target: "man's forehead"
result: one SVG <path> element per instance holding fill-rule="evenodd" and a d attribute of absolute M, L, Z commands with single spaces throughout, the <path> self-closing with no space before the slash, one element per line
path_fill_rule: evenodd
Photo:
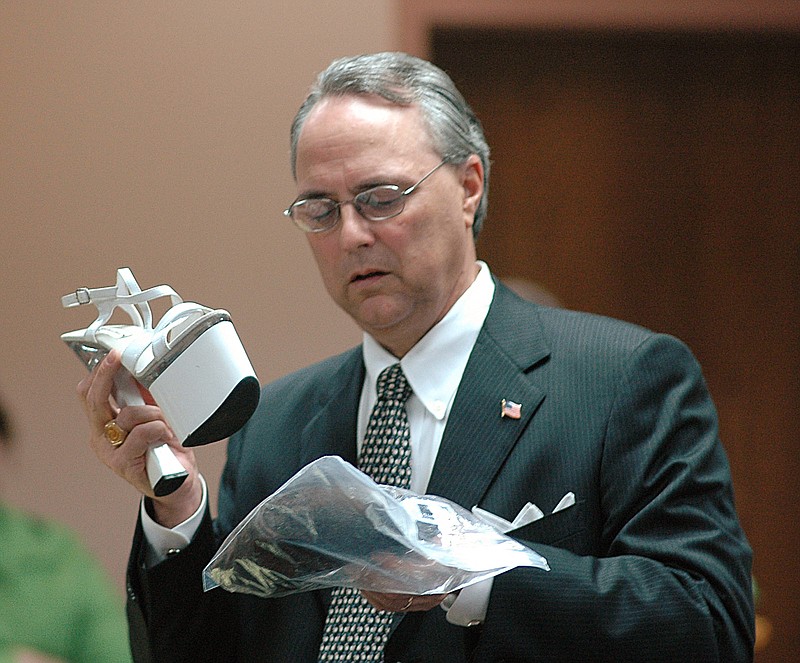
<path fill-rule="evenodd" d="M 385 99 L 377 95 L 351 94 L 344 95 L 332 95 L 324 97 L 312 108 L 304 124 L 300 134 L 300 140 L 308 128 L 320 123 L 325 124 L 330 122 L 334 119 L 338 118 L 350 123 L 359 122 L 421 122 L 423 118 L 418 104 L 401 105 Z M 407 118 L 402 121 L 398 118 Z"/>
<path fill-rule="evenodd" d="M 367 153 L 383 153 L 383 160 L 390 154 L 402 162 L 413 156 L 420 157 L 430 149 L 436 155 L 420 110 L 415 106 L 400 106 L 374 96 L 348 95 L 349 96 L 328 97 L 320 101 L 310 113 L 298 137 L 297 152 L 297 169 L 303 169 L 302 165 L 333 158 L 350 158 Z"/>

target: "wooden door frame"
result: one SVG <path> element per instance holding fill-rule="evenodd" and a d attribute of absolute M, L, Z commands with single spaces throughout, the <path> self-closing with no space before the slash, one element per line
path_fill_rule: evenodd
<path fill-rule="evenodd" d="M 430 36 L 435 27 L 461 27 L 590 30 L 656 30 L 794 32 L 800 31 L 800 3 L 795 0 L 718 0 L 711 2 L 699 2 L 695 0 L 536 0 L 437 0 L 397 0 L 397 41 L 400 50 L 422 57 L 430 57 Z"/>

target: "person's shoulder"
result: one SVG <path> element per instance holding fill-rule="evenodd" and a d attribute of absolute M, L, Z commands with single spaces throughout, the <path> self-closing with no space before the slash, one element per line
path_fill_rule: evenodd
<path fill-rule="evenodd" d="M 361 364 L 362 351 L 360 345 L 337 355 L 322 360 L 302 368 L 279 378 L 265 385 L 263 389 L 264 395 L 279 392 L 301 390 L 339 383 L 344 375 Z"/>
<path fill-rule="evenodd" d="M 16 508 L 5 505 L 0 508 L 0 536 L 4 540 L 3 553 L 6 562 L 11 562 L 14 554 L 19 554 L 23 557 L 19 561 L 29 567 L 42 565 L 50 566 L 63 560 L 65 555 L 84 551 L 76 533 L 63 524 L 56 521 L 22 511 Z"/>
<path fill-rule="evenodd" d="M 497 312 L 497 320 L 502 325 L 524 325 L 541 328 L 541 333 L 550 340 L 560 340 L 564 341 L 577 338 L 617 338 L 621 342 L 629 341 L 635 343 L 656 332 L 634 323 L 595 313 L 568 309 L 560 306 L 535 302 L 523 297 L 502 284 L 499 284 L 493 306 Z"/>
<path fill-rule="evenodd" d="M 659 333 L 636 323 L 596 313 L 549 307 L 538 305 L 537 314 L 545 329 L 555 334 L 563 340 L 576 339 L 592 340 L 617 343 L 623 345 L 636 345 L 658 334 Z"/>
<path fill-rule="evenodd" d="M 0 507 L 0 522 L 4 535 L 12 535 L 19 538 L 24 538 L 34 541 L 43 541 L 49 539 L 69 539 L 73 537 L 67 527 L 57 522 L 23 510 L 14 506 L 5 504 Z"/>
<path fill-rule="evenodd" d="M 590 358 L 594 363 L 626 370 L 631 366 L 646 365 L 652 370 L 665 371 L 690 371 L 697 372 L 701 370 L 698 360 L 688 343 L 672 334 L 654 330 L 632 322 L 593 313 L 550 308 L 539 306 L 537 313 L 549 339 L 553 354 L 562 358 L 567 356 L 578 362 Z"/>
<path fill-rule="evenodd" d="M 688 350 L 686 343 L 671 334 L 651 329 L 636 323 L 593 312 L 581 311 L 535 303 L 523 299 L 514 293 L 506 291 L 504 307 L 513 312 L 514 324 L 522 323 L 536 326 L 550 350 L 557 353 L 572 353 L 580 355 L 586 352 L 625 356 L 649 346 L 670 347 L 681 352 Z"/>

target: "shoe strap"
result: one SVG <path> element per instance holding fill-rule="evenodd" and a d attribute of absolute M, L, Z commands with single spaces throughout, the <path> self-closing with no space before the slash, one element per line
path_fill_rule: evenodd
<path fill-rule="evenodd" d="M 137 361 L 144 350 L 148 345 L 152 346 L 153 357 L 158 359 L 164 356 L 171 347 L 171 339 L 190 326 L 201 316 L 213 310 L 194 302 L 183 302 L 173 306 L 163 316 L 151 334 L 143 334 L 137 338 L 132 339 L 122 352 L 121 362 L 133 372 Z"/>
<path fill-rule="evenodd" d="M 162 285 L 142 291 L 129 268 L 119 268 L 117 272 L 117 284 L 113 286 L 89 289 L 81 288 L 62 297 L 62 305 L 66 308 L 92 303 L 97 307 L 99 316 L 86 330 L 87 335 L 93 339 L 96 331 L 108 321 L 116 308 L 120 308 L 128 314 L 134 324 L 147 330 L 152 330 L 152 315 L 148 301 L 165 296 L 171 297 L 173 307 L 181 303 L 182 299 L 170 286 Z"/>

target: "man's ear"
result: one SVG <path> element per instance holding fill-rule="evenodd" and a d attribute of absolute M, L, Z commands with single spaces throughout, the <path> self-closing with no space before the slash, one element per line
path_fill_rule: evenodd
<path fill-rule="evenodd" d="M 469 226 L 473 226 L 475 214 L 484 191 L 484 171 L 482 163 L 477 155 L 473 154 L 466 161 L 462 166 L 462 184 L 464 193 L 463 204 L 463 209 L 469 220 Z"/>

